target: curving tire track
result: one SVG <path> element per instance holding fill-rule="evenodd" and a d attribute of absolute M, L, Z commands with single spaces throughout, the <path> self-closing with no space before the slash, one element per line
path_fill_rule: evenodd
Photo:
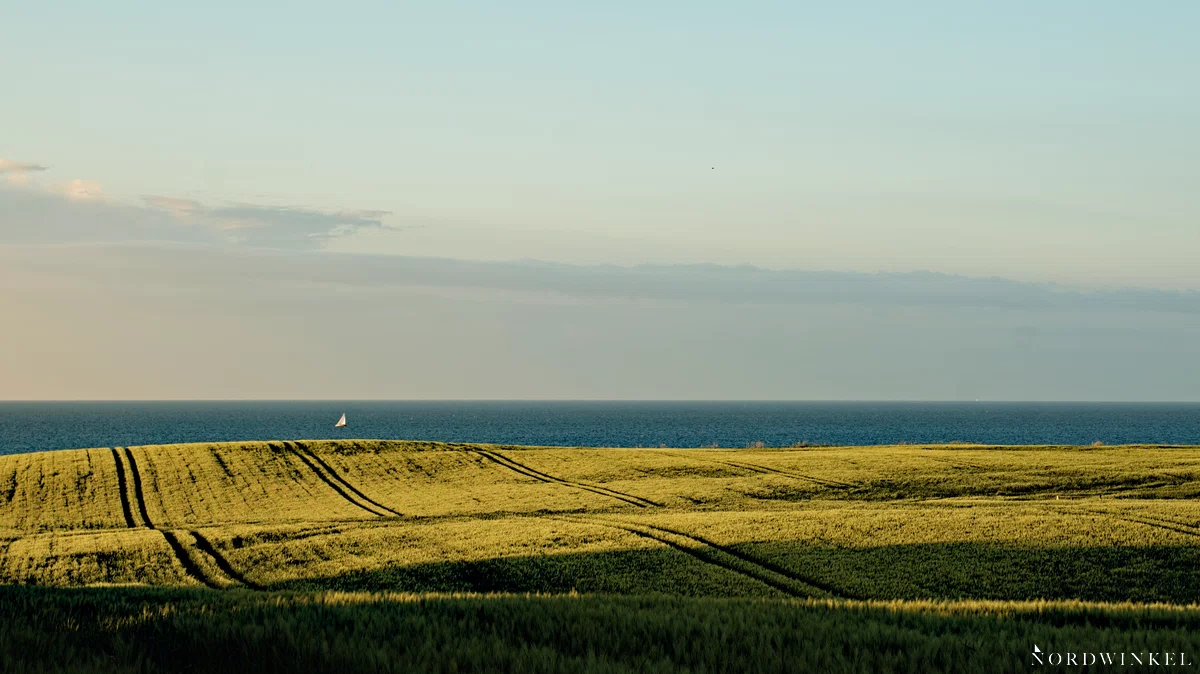
<path fill-rule="evenodd" d="M 134 501 L 135 501 L 145 526 L 149 528 L 155 528 L 148 514 L 144 496 L 140 472 L 136 462 L 130 449 L 126 446 L 123 450 L 129 465 L 132 481 Z"/>
<path fill-rule="evenodd" d="M 513 471 L 541 482 L 562 485 L 579 489 L 610 498 L 615 499 L 640 508 L 653 507 L 660 507 L 662 504 L 640 497 L 608 488 L 564 479 L 542 472 L 520 463 L 494 451 L 478 449 L 470 450 L 486 459 Z"/>
<path fill-rule="evenodd" d="M 761 474 L 773 474 L 814 483 L 821 486 L 838 489 L 845 489 L 854 488 L 852 484 L 805 475 L 771 467 L 745 462 L 714 459 L 708 459 L 715 462 Z"/>
<path fill-rule="evenodd" d="M 1171 521 L 1165 521 L 1152 516 L 1119 514 L 1100 510 L 1084 509 L 1078 509 L 1073 514 L 1088 513 L 1100 515 L 1119 520 L 1188 535 L 1200 537 L 1200 530 L 1185 528 L 1187 526 Z"/>
<path fill-rule="evenodd" d="M 247 579 L 237 571 L 231 565 L 216 549 L 208 539 L 195 530 L 188 531 L 195 541 L 197 549 L 211 557 L 218 568 L 233 581 L 241 584 L 253 590 L 264 590 L 263 586 Z"/>
<path fill-rule="evenodd" d="M 760 582 L 792 597 L 801 598 L 825 595 L 836 597 L 845 597 L 845 595 L 823 585 L 814 583 L 780 567 L 732 550 L 724 546 L 715 545 L 697 536 L 657 526 L 588 518 L 562 517 L 552 517 L 559 520 L 613 528 L 656 541 L 706 563 Z M 673 536 L 687 540 L 701 547 L 690 547 L 668 537 Z"/>
<path fill-rule="evenodd" d="M 1200 526 L 1182 521 L 1163 515 L 1140 513 L 1129 515 L 1129 517 L 1141 518 L 1168 526 L 1182 527 L 1188 533 L 1192 533 L 1200 535 Z"/>
<path fill-rule="evenodd" d="M 187 574 L 208 587 L 214 589 L 222 589 L 221 585 L 209 578 L 187 552 L 182 543 L 174 532 L 163 530 L 157 530 L 162 535 L 177 558 L 184 568 Z"/>
<path fill-rule="evenodd" d="M 323 482 L 349 503 L 370 514 L 379 517 L 387 517 L 387 515 L 358 500 L 348 491 L 339 484 L 332 476 L 327 474 L 302 451 L 285 444 L 285 448 L 290 449 L 295 456 L 302 462 Z"/>
<path fill-rule="evenodd" d="M 730 547 L 715 542 L 695 534 L 691 534 L 674 529 L 655 525 L 643 524 L 641 526 L 693 540 L 698 543 L 715 549 L 742 560 L 749 564 L 756 565 L 797 582 L 814 587 L 837 598 L 856 599 L 862 598 L 837 589 L 826 583 L 799 574 L 768 560 L 761 559 Z"/>
<path fill-rule="evenodd" d="M 127 527 L 132 528 L 136 527 L 133 517 L 129 497 L 124 465 L 119 452 L 117 448 L 110 448 L 111 450 L 116 469 L 119 495 L 124 519 Z"/>
<path fill-rule="evenodd" d="M 7 572 L 8 560 L 8 551 L 17 539 L 10 539 L 0 540 L 0 580 L 6 583 L 11 582 L 8 578 Z"/>
<path fill-rule="evenodd" d="M 923 457 L 946 465 L 953 468 L 974 471 L 984 471 L 988 469 L 981 465 L 968 462 L 960 461 L 944 457 L 930 455 Z"/>
<path fill-rule="evenodd" d="M 696 456 L 688 454 L 682 454 L 675 452 L 662 452 L 667 455 L 690 460 L 701 461 L 732 467 L 741 470 L 762 475 L 772 474 L 803 481 L 831 489 L 852 489 L 858 485 L 806 475 L 768 466 L 742 461 L 736 461 L 703 456 Z"/>
<path fill-rule="evenodd" d="M 259 590 L 258 586 L 248 581 L 238 574 L 204 537 L 194 531 L 187 532 L 195 541 L 195 547 L 198 551 L 209 555 L 218 569 L 228 576 L 228 582 L 224 583 L 206 573 L 180 538 L 177 532 L 156 527 L 148 514 L 139 467 L 130 449 L 126 446 L 123 451 L 132 479 L 132 495 L 145 527 L 160 533 L 187 574 L 202 584 L 213 589 L 222 589 L 230 584 L 237 583 Z M 118 465 L 118 480 L 122 490 L 122 500 L 127 521 L 132 526 L 133 519 L 129 505 L 129 499 L 125 497 L 127 484 L 124 479 L 121 458 L 115 448 L 113 453 Z"/>
<path fill-rule="evenodd" d="M 1182 527 L 1155 521 L 1149 518 L 1143 519 L 1133 516 L 1126 516 L 1110 515 L 1111 517 L 1132 523 L 1137 523 L 1152 527 L 1163 529 L 1192 536 L 1200 536 L 1200 532 L 1193 530 L 1189 530 Z"/>
<path fill-rule="evenodd" d="M 403 517 L 402 513 L 390 508 L 367 496 L 342 476 L 315 453 L 302 443 L 292 441 L 291 446 L 294 451 L 306 455 L 326 472 L 329 476 L 355 495 L 362 501 L 393 516 Z M 388 516 L 381 513 L 380 516 Z"/>

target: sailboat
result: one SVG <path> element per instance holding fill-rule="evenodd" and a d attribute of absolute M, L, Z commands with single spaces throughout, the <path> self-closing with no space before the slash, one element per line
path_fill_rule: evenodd
<path fill-rule="evenodd" d="M 335 424 L 335 428 L 343 427 L 347 425 L 345 413 L 343 413 L 340 418 Z"/>

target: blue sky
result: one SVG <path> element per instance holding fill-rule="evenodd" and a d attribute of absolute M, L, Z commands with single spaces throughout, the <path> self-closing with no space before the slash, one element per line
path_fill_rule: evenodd
<path fill-rule="evenodd" d="M 750 265 L 773 270 L 940 273 L 1090 289 L 1200 290 L 1200 76 L 1200 4 L 1181 2 L 892 2 L 326 3 L 0 2 L 0 248 L 27 267 L 0 272 L 0 280 L 36 294 L 64 287 L 39 274 L 68 258 L 85 267 L 66 247 L 134 245 L 138 269 L 155 268 L 153 247 L 207 246 L 227 256 L 266 250 L 300 260 L 393 256 L 399 266 L 417 259 L 539 261 L 578 265 Z M 1034 398 L 1049 385 L 1031 381 L 1002 395 Z M 892 390 L 865 375 L 854 398 Z M 960 386 L 924 388 L 912 397 L 954 397 Z M 177 268 L 156 279 L 165 288 L 186 287 Z M 74 389 L 69 376 L 42 396 L 71 396 Z M 115 307 L 137 302 L 114 286 L 107 298 Z M 35 331 L 9 346 L 28 349 L 44 340 Z M 1131 350 L 1108 342 L 1097 363 Z M 819 383 L 789 395 L 823 398 Z M 177 345 L 165 338 L 155 344 L 166 358 Z M 128 393 L 155 397 L 153 384 Z M 1158 382 L 1135 396 L 1154 398 Z M 18 386 L 0 397 L 26 397 Z M 789 397 L 786 385 L 767 397 Z M 476 282 L 473 292 L 498 291 Z"/>

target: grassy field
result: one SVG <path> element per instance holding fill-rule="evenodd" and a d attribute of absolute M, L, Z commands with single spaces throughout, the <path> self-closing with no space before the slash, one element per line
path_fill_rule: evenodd
<path fill-rule="evenodd" d="M 1196 651 L 1200 592 L 1200 450 L 1175 447 L 986 447 L 970 445 L 757 449 L 628 449 L 536 448 L 377 441 L 311 441 L 105 448 L 0 457 L 0 615 L 25 616 L 0 630 L 6 670 L 228 670 L 247 657 L 269 671 L 330 669 L 488 671 L 793 671 L 802 667 L 850 671 L 971 671 L 1028 669 L 1031 640 L 1097 649 Z"/>

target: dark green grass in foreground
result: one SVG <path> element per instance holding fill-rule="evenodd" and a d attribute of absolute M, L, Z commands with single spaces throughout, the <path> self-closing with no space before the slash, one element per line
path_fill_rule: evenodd
<path fill-rule="evenodd" d="M 1033 644 L 1045 651 L 1182 652 L 1194 664 L 1200 657 L 1200 609 L 1157 606 L 1096 605 L 1073 602 L 1014 604 L 978 602 L 902 604 L 782 600 L 571 596 L 444 596 L 223 592 L 203 590 L 122 588 L 68 589 L 0 587 L 0 660 L 4 671 L 127 672 L 191 671 L 200 672 L 654 672 L 658 671 L 837 672 L 982 672 L 1029 671 Z"/>

